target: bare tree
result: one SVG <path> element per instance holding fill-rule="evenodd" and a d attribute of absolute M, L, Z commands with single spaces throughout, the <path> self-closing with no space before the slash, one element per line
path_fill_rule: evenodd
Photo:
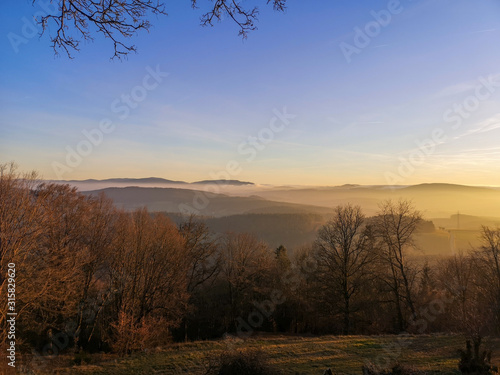
<path fill-rule="evenodd" d="M 62 48 L 70 58 L 70 51 L 79 51 L 80 41 L 94 40 L 92 28 L 112 41 L 114 46 L 114 57 L 120 58 L 136 50 L 136 46 L 125 44 L 121 39 L 131 37 L 140 30 L 150 30 L 151 24 L 147 17 L 149 13 L 156 15 L 162 14 L 166 15 L 163 4 L 158 0 L 128 0 L 124 1 L 106 0 L 95 1 L 91 0 L 59 0 L 57 13 L 44 15 L 39 20 L 42 27 L 42 34 L 46 31 L 50 23 L 54 23 L 56 27 L 55 34 L 51 35 L 52 48 L 57 55 Z"/>
<path fill-rule="evenodd" d="M 413 297 L 412 286 L 415 275 L 415 271 L 408 262 L 407 257 L 408 250 L 415 247 L 414 238 L 414 233 L 422 219 L 421 213 L 415 209 L 410 201 L 401 199 L 395 203 L 390 200 L 384 201 L 380 206 L 380 210 L 375 219 L 375 224 L 377 233 L 381 241 L 382 249 L 382 256 L 388 266 L 389 272 L 389 278 L 386 282 L 393 292 L 396 306 L 398 324 L 398 328 L 401 332 L 406 328 L 406 324 L 403 311 L 404 304 L 410 311 L 412 318 L 416 319 L 416 310 Z"/>
<path fill-rule="evenodd" d="M 52 47 L 57 55 L 61 49 L 71 58 L 71 53 L 79 50 L 81 41 L 92 41 L 97 33 L 112 41 L 114 50 L 113 58 L 122 58 L 137 50 L 136 46 L 124 41 L 142 30 L 149 31 L 152 25 L 149 19 L 152 16 L 167 15 L 164 4 L 159 0 L 56 0 L 57 10 L 52 13 L 43 15 L 37 21 L 42 25 L 42 34 L 48 29 L 51 24 L 55 25 L 55 32 L 50 35 Z M 215 0 L 210 10 L 202 15 L 201 24 L 205 26 L 213 26 L 215 21 L 221 21 L 225 14 L 239 26 L 239 35 L 245 38 L 248 32 L 256 29 L 255 23 L 259 13 L 258 7 L 246 7 L 236 0 Z M 272 3 L 274 10 L 284 11 L 286 0 L 267 0 L 267 4 Z M 193 8 L 197 8 L 200 0 L 190 0 Z M 40 0 L 32 0 L 34 4 Z"/>
<path fill-rule="evenodd" d="M 453 322 L 456 327 L 460 328 L 465 326 L 471 310 L 472 297 L 475 265 L 471 256 L 467 256 L 461 252 L 448 259 L 444 260 L 439 263 L 439 279 L 441 288 L 452 297 L 455 303 L 453 304 L 454 308 L 450 312 L 451 316 L 448 318 L 453 318 Z"/>
<path fill-rule="evenodd" d="M 491 278 L 493 285 L 498 293 L 500 298 L 500 228 L 492 229 L 483 225 L 481 235 L 484 244 L 482 247 L 482 252 L 484 255 L 486 260 L 490 267 Z"/>
<path fill-rule="evenodd" d="M 218 253 L 218 246 L 217 239 L 209 230 L 205 223 L 196 220 L 195 216 L 190 216 L 186 221 L 179 226 L 180 234 L 185 238 L 185 246 L 186 256 L 189 258 L 190 266 L 188 277 L 188 292 L 192 293 L 200 286 L 215 277 L 220 269 L 220 257 Z"/>
<path fill-rule="evenodd" d="M 481 237 L 483 244 L 480 250 L 474 253 L 474 257 L 477 263 L 478 271 L 476 287 L 479 289 L 479 293 L 483 295 L 484 301 L 481 307 L 484 310 L 491 310 L 492 319 L 494 320 L 494 326 L 492 327 L 497 333 L 500 332 L 500 227 L 495 229 L 483 226 L 481 232 Z"/>
<path fill-rule="evenodd" d="M 287 301 L 292 304 L 292 317 L 291 328 L 293 333 L 306 332 L 310 332 L 315 326 L 319 320 L 320 314 L 315 303 L 324 296 L 317 296 L 322 292 L 318 287 L 317 281 L 318 271 L 316 252 L 313 245 L 309 246 L 302 246 L 295 250 L 291 258 L 291 272 L 283 282 L 284 290 L 287 297 Z M 327 297 L 331 298 L 331 295 Z"/>
<path fill-rule="evenodd" d="M 270 282 L 272 278 L 271 271 L 273 267 L 273 261 L 272 254 L 265 243 L 261 242 L 255 237 L 249 234 L 237 234 L 229 233 L 224 236 L 221 246 L 222 261 L 220 277 L 227 289 L 230 310 L 228 316 L 229 321 L 226 322 L 226 331 L 232 330 L 237 318 L 243 315 L 251 301 L 255 299 L 261 299 L 271 287 Z"/>
<path fill-rule="evenodd" d="M 183 321 L 184 337 L 186 342 L 188 339 L 188 320 L 198 313 L 196 301 L 204 291 L 203 287 L 208 287 L 212 286 L 220 270 L 220 256 L 217 238 L 210 232 L 206 224 L 197 220 L 195 216 L 191 216 L 179 226 L 179 231 L 184 240 L 185 256 L 188 258 L 189 266 L 187 278 L 187 291 L 190 297 L 189 313 L 184 316 Z"/>
<path fill-rule="evenodd" d="M 353 298 L 360 292 L 367 281 L 369 274 L 367 266 L 375 258 L 373 250 L 369 245 L 369 237 L 363 226 L 365 218 L 359 206 L 337 206 L 334 212 L 334 218 L 319 230 L 316 242 L 316 254 L 318 262 L 318 272 L 321 282 L 330 289 L 331 297 L 335 301 L 335 292 L 339 291 L 343 304 L 339 307 L 343 317 L 343 333 L 348 335 L 352 324 L 351 317 L 358 310 L 353 304 Z"/>

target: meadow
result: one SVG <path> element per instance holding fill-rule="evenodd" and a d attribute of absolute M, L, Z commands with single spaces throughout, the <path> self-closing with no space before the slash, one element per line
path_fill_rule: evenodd
<path fill-rule="evenodd" d="M 368 362 L 393 365 L 397 363 L 431 374 L 459 374 L 457 367 L 459 357 L 458 350 L 464 346 L 464 338 L 460 335 L 450 335 L 434 334 L 399 336 L 390 335 L 372 336 L 325 336 L 315 337 L 293 336 L 258 336 L 244 340 L 228 338 L 216 341 L 204 341 L 176 344 L 166 349 L 160 349 L 123 358 L 107 356 L 91 355 L 84 357 L 80 365 L 74 365 L 74 357 L 61 356 L 47 369 L 46 374 L 114 375 L 143 374 L 205 374 L 207 362 L 226 350 L 258 349 L 285 374 L 304 375 L 323 374 L 324 369 L 331 368 L 334 374 L 362 374 L 362 366 Z M 500 339 L 485 339 L 486 347 L 493 350 L 492 363 L 500 364 Z"/>

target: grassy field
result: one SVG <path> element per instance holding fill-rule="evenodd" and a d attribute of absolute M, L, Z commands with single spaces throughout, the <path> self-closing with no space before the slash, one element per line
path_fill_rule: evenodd
<path fill-rule="evenodd" d="M 90 364 L 69 367 L 73 358 L 58 358 L 58 369 L 52 368 L 46 373 L 57 374 L 84 374 L 88 375 L 105 374 L 203 374 L 207 361 L 227 349 L 260 348 L 269 358 L 271 363 L 275 364 L 287 374 L 322 374 L 325 369 L 330 367 L 335 374 L 361 374 L 362 365 L 369 361 L 375 364 L 393 364 L 398 363 L 414 367 L 432 374 L 457 374 L 458 350 L 464 346 L 464 337 L 449 335 L 422 335 L 418 336 L 344 336 L 296 337 L 280 336 L 256 337 L 245 340 L 229 340 L 211 341 L 177 344 L 167 349 L 133 355 L 125 358 L 107 357 L 92 357 Z M 490 339 L 485 341 L 488 347 L 494 350 L 493 363 L 500 364 L 500 339 Z"/>

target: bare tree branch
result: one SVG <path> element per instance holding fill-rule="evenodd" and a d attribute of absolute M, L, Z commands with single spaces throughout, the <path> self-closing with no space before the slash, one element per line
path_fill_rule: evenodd
<path fill-rule="evenodd" d="M 125 40 L 135 35 L 141 30 L 149 31 L 152 25 L 149 19 L 150 15 L 167 15 L 164 5 L 160 0 L 58 0 L 58 12 L 41 16 L 37 21 L 42 27 L 42 36 L 52 24 L 56 26 L 55 32 L 50 35 L 52 48 L 57 56 L 62 50 L 69 58 L 73 58 L 72 53 L 80 50 L 80 42 L 85 41 L 93 41 L 96 34 L 101 34 L 112 41 L 114 52 L 112 58 L 122 59 L 132 52 L 137 52 L 137 46 L 125 42 Z M 236 0 L 215 0 L 210 11 L 202 15 L 200 21 L 202 26 L 213 26 L 215 21 L 220 22 L 226 14 L 239 28 L 239 35 L 246 38 L 249 31 L 256 30 L 255 22 L 259 13 L 258 7 L 245 8 Z M 286 0 L 267 0 L 267 4 L 272 4 L 274 11 L 284 11 Z M 198 0 L 190 0 L 193 8 L 198 8 Z M 33 0 L 34 5 L 37 0 Z"/>

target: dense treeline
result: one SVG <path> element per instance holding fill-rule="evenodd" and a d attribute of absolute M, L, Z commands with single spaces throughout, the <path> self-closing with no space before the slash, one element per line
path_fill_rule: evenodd
<path fill-rule="evenodd" d="M 173 340 L 218 338 L 228 334 L 244 337 L 255 331 L 324 334 L 354 334 L 450 332 L 465 331 L 468 335 L 500 334 L 500 229 L 482 228 L 483 247 L 466 254 L 459 254 L 431 265 L 413 262 L 409 253 L 414 246 L 414 235 L 422 221 L 421 215 L 408 201 L 382 202 L 378 215 L 367 219 L 358 206 L 345 205 L 335 208 L 330 221 L 319 230 L 315 242 L 290 254 L 283 246 L 272 249 L 252 235 L 230 233 L 222 235 L 212 234 L 204 223 L 191 216 L 179 225 L 173 224 L 165 215 L 150 213 L 143 208 L 130 213 L 118 209 L 104 196 L 86 197 L 70 186 L 40 182 L 35 174 L 19 174 L 13 165 L 2 165 L 0 173 L 0 280 L 2 295 L 5 295 L 7 263 L 15 263 L 17 272 L 16 287 L 18 345 L 28 352 L 32 349 L 44 356 L 67 350 L 112 351 L 124 354 L 166 344 Z M 0 325 L 5 328 L 6 310 L 1 308 Z"/>

